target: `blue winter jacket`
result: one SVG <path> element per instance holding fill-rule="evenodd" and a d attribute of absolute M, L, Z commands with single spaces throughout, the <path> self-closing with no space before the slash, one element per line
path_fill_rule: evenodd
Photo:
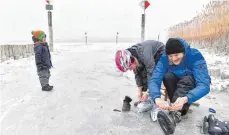
<path fill-rule="evenodd" d="M 35 60 L 38 72 L 39 71 L 46 69 L 50 69 L 52 66 L 51 57 L 49 49 L 49 47 L 46 42 L 42 42 L 44 43 L 36 43 L 34 44 Z"/>
<path fill-rule="evenodd" d="M 153 71 L 153 74 L 151 80 L 150 79 L 149 84 L 150 96 L 154 102 L 156 98 L 160 98 L 161 96 L 160 90 L 162 81 L 164 76 L 167 72 L 171 72 L 175 74 L 176 76 L 180 78 L 187 75 L 192 75 L 195 79 L 196 87 L 188 92 L 186 95 L 188 98 L 188 104 L 190 104 L 198 100 L 210 92 L 210 84 L 211 80 L 209 74 L 208 75 L 208 70 L 205 59 L 204 58 L 200 52 L 196 49 L 190 47 L 186 41 L 180 38 L 176 38 L 181 41 L 185 48 L 185 53 L 184 57 L 179 65 L 176 66 L 172 65 L 168 58 L 168 56 L 164 53 L 161 57 L 157 65 Z"/>

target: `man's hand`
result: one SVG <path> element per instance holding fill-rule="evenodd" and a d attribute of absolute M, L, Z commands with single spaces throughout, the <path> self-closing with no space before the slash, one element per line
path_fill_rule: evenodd
<path fill-rule="evenodd" d="M 147 100 L 149 96 L 149 93 L 148 92 L 144 92 L 142 96 L 141 101 L 143 101 L 143 102 Z"/>
<path fill-rule="evenodd" d="M 167 110 L 171 109 L 170 108 L 169 104 L 160 98 L 157 98 L 156 97 L 155 102 L 158 108 L 159 107 L 161 109 Z"/>
<path fill-rule="evenodd" d="M 142 92 L 142 88 L 138 88 L 137 95 L 139 99 L 140 100 L 141 100 L 143 93 Z"/>
<path fill-rule="evenodd" d="M 177 111 L 182 109 L 184 104 L 188 102 L 188 98 L 185 96 L 186 97 L 181 97 L 177 98 L 177 99 L 172 105 L 171 110 L 173 111 Z"/>

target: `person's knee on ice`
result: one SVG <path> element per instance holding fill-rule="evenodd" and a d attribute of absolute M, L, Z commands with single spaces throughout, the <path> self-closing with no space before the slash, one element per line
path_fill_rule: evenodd
<path fill-rule="evenodd" d="M 129 48 L 121 50 L 117 50 L 115 57 L 115 60 L 117 68 L 122 72 L 133 71 L 135 75 L 135 79 L 137 87 L 138 87 L 137 94 L 139 100 L 144 100 L 148 99 L 149 94 L 147 88 L 148 90 L 148 83 L 152 75 L 152 73 L 153 69 L 161 56 L 163 52 L 165 47 L 163 43 L 158 41 L 150 40 L 148 40 L 141 43 L 134 45 Z"/>

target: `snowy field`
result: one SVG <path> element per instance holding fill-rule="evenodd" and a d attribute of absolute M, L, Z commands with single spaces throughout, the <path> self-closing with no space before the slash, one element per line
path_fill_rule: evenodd
<path fill-rule="evenodd" d="M 50 84 L 55 86 L 52 92 L 45 92 L 41 91 L 34 60 L 34 56 L 17 60 L 11 60 L 0 63 L 0 84 L 1 94 L 0 99 L 1 107 L 0 109 L 1 135 L 94 135 L 163 135 L 157 124 L 150 121 L 148 114 L 141 115 L 137 114 L 132 101 L 132 111 L 128 113 L 113 112 L 113 109 L 120 109 L 122 105 L 122 101 L 125 95 L 130 95 L 136 102 L 136 86 L 134 80 L 133 72 L 121 73 L 116 69 L 114 61 L 114 55 L 117 48 L 125 48 L 134 44 L 110 44 L 102 43 L 100 44 L 81 45 L 71 44 L 59 44 L 55 46 L 55 50 L 52 54 L 53 65 L 54 67 L 51 72 Z M 204 98 L 198 101 L 201 107 L 192 107 L 192 113 L 188 113 L 188 118 L 177 125 L 175 135 L 200 135 L 200 122 L 204 116 L 209 114 L 208 110 L 210 107 L 216 109 L 216 117 L 224 120 L 229 119 L 229 79 L 221 76 L 221 74 L 229 73 L 229 62 L 228 57 L 215 56 L 203 49 L 203 53 L 207 61 L 209 68 L 214 70 L 212 81 L 212 90 L 210 94 Z"/>

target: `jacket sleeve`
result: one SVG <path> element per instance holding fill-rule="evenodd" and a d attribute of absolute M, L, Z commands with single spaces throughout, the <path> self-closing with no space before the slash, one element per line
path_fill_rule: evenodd
<path fill-rule="evenodd" d="M 186 96 L 188 97 L 188 104 L 190 104 L 198 100 L 203 97 L 207 94 L 209 93 L 210 89 L 210 85 L 211 81 L 210 77 L 208 73 L 208 70 L 206 62 L 204 58 L 200 52 L 196 50 L 197 51 L 193 57 L 192 56 L 192 60 L 195 60 L 192 65 L 193 75 L 195 79 L 196 83 L 196 87 L 190 91 L 189 92 Z"/>
<path fill-rule="evenodd" d="M 152 42 L 148 41 L 148 45 L 146 42 L 143 50 L 144 59 L 144 63 L 147 73 L 147 78 L 148 84 L 152 76 L 152 73 L 156 65 L 155 60 L 155 55 L 157 54 L 160 47 L 163 47 L 164 44 L 161 42 L 154 42 L 156 41 Z"/>
<path fill-rule="evenodd" d="M 136 84 L 139 88 L 142 88 L 143 86 L 143 79 L 140 73 L 140 71 L 134 71 Z"/>
<path fill-rule="evenodd" d="M 151 66 L 147 66 L 149 67 L 146 67 L 147 75 L 147 80 L 149 84 L 150 79 L 151 81 L 153 69 L 155 67 Z"/>
<path fill-rule="evenodd" d="M 160 98 L 161 96 L 160 90 L 161 86 L 162 80 L 166 72 L 167 72 L 168 59 L 165 55 L 163 56 L 162 56 L 158 62 L 158 63 L 153 71 L 153 74 L 149 82 L 149 87 L 150 95 L 151 99 L 155 102 L 156 97 L 157 98 Z"/>
<path fill-rule="evenodd" d="M 42 63 L 42 47 L 44 46 L 41 45 L 37 45 L 34 47 L 35 57 L 36 64 L 38 67 L 42 67 L 43 66 Z"/>

